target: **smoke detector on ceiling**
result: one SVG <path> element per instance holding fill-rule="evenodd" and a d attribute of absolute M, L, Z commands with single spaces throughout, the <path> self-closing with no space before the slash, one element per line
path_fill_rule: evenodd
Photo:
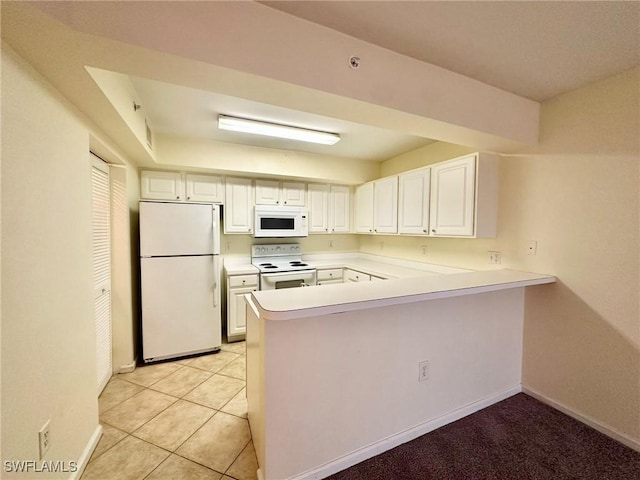
<path fill-rule="evenodd" d="M 349 61 L 350 68 L 354 69 L 358 69 L 360 65 L 360 58 L 357 56 L 351 56 L 348 61 Z"/>

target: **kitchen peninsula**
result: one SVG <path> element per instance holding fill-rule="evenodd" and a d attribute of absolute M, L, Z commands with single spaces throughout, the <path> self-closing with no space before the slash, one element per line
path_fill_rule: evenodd
<path fill-rule="evenodd" d="M 256 291 L 247 298 L 247 390 L 249 419 L 262 479 L 306 478 L 323 478 L 521 391 L 522 341 L 524 314 L 525 288 L 554 288 L 547 285 L 556 281 L 553 276 L 506 270 L 492 270 L 441 274 L 426 271 L 424 275 L 373 282 L 329 285 L 291 290 Z"/>

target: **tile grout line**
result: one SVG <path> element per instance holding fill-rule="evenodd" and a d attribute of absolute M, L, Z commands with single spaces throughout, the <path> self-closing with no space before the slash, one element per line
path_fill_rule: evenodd
<path fill-rule="evenodd" d="M 147 478 L 151 475 L 173 455 L 203 467 L 222 476 L 234 477 L 227 473 L 253 440 L 249 425 L 250 439 L 240 450 L 224 472 L 220 472 L 176 452 L 220 412 L 248 423 L 248 418 L 232 413 L 222 411 L 246 386 L 246 378 L 239 378 L 220 372 L 242 357 L 246 363 L 246 349 L 244 354 L 226 350 L 220 350 L 235 356 L 215 371 L 183 363 L 179 360 L 175 362 L 176 368 L 154 381 L 149 385 L 143 385 L 122 377 L 117 374 L 112 376 L 109 381 L 110 383 L 115 379 L 123 381 L 130 385 L 141 388 L 140 391 L 122 400 L 103 411 L 100 416 L 119 406 L 146 391 L 165 395 L 175 400 L 147 420 L 141 425 L 131 432 L 122 429 L 111 424 L 107 421 L 100 419 L 100 422 L 126 434 L 124 436 L 99 455 L 91 460 L 90 463 L 102 457 L 129 437 L 165 451 L 169 454 L 143 478 Z M 209 409 L 213 412 L 196 430 L 172 450 L 166 448 L 136 436 L 135 433 L 172 407 L 176 405 L 181 400 L 187 403 Z M 190 399 L 184 399 L 190 393 L 215 376 L 215 375 L 243 382 L 242 388 L 236 392 L 219 408 L 213 408 Z M 181 395 L 177 395 L 154 389 L 153 386 L 182 370 L 185 366 L 190 368 L 211 374 Z"/>

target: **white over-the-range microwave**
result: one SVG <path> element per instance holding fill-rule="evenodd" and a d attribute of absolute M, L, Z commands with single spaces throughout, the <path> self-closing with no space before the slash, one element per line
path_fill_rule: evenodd
<path fill-rule="evenodd" d="M 275 237 L 308 237 L 308 211 L 306 207 L 286 206 L 255 205 L 254 237 L 258 238 Z"/>

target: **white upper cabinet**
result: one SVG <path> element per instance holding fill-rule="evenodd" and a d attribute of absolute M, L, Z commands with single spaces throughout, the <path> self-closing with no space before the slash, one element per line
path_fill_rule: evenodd
<path fill-rule="evenodd" d="M 145 199 L 166 200 L 184 200 L 183 182 L 182 177 L 180 172 L 153 171 L 142 170 L 141 173 L 141 197 Z"/>
<path fill-rule="evenodd" d="M 179 172 L 153 171 L 143 170 L 141 173 L 141 197 L 145 199 L 161 200 L 184 201 L 206 203 L 223 203 L 224 199 L 224 193 L 222 177 L 209 175 L 183 174 Z"/>
<path fill-rule="evenodd" d="M 322 185 L 308 184 L 308 202 L 309 224 L 309 233 L 327 233 L 329 230 L 329 199 L 330 187 L 327 185 Z"/>
<path fill-rule="evenodd" d="M 283 182 L 267 180 L 256 180 L 255 185 L 255 205 L 276 205 L 301 206 L 305 206 L 305 184 L 296 182 Z"/>
<path fill-rule="evenodd" d="M 280 182 L 276 181 L 262 180 L 255 180 L 255 205 L 277 205 L 280 201 Z"/>
<path fill-rule="evenodd" d="M 429 232 L 429 213 L 430 191 L 430 168 L 424 168 L 405 173 L 399 175 L 398 233 L 403 234 L 410 234 L 427 235 Z"/>
<path fill-rule="evenodd" d="M 186 200 L 192 202 L 223 203 L 224 201 L 224 185 L 221 177 L 217 176 L 203 175 L 186 174 Z"/>
<path fill-rule="evenodd" d="M 374 182 L 369 182 L 357 187 L 355 196 L 356 208 L 356 232 L 361 233 L 373 233 L 374 217 Z"/>
<path fill-rule="evenodd" d="M 350 188 L 345 186 L 309 184 L 308 189 L 309 229 L 309 233 L 348 233 L 351 231 L 350 220 L 350 197 L 351 193 Z"/>
<path fill-rule="evenodd" d="M 357 188 L 356 193 L 356 231 L 359 233 L 397 233 L 398 177 L 392 176 L 364 184 Z"/>
<path fill-rule="evenodd" d="M 431 235 L 440 236 L 495 237 L 497 224 L 498 178 L 498 160 L 496 156 L 485 154 L 474 154 L 433 165 L 431 169 L 430 230 Z"/>
<path fill-rule="evenodd" d="M 350 209 L 350 200 L 351 192 L 349 187 L 332 185 L 330 188 L 329 203 L 329 228 L 332 233 L 347 233 L 351 231 L 350 218 L 351 220 Z"/>
<path fill-rule="evenodd" d="M 253 223 L 254 213 L 252 180 L 243 178 L 227 178 L 225 188 L 224 227 L 224 233 L 243 233 L 245 234 L 253 232 Z"/>
<path fill-rule="evenodd" d="M 398 194 L 398 176 L 392 176 L 374 182 L 374 233 L 397 233 Z"/>
<path fill-rule="evenodd" d="M 305 183 L 293 182 L 282 182 L 281 193 L 281 200 L 285 206 L 305 206 L 305 200 L 306 188 Z"/>

